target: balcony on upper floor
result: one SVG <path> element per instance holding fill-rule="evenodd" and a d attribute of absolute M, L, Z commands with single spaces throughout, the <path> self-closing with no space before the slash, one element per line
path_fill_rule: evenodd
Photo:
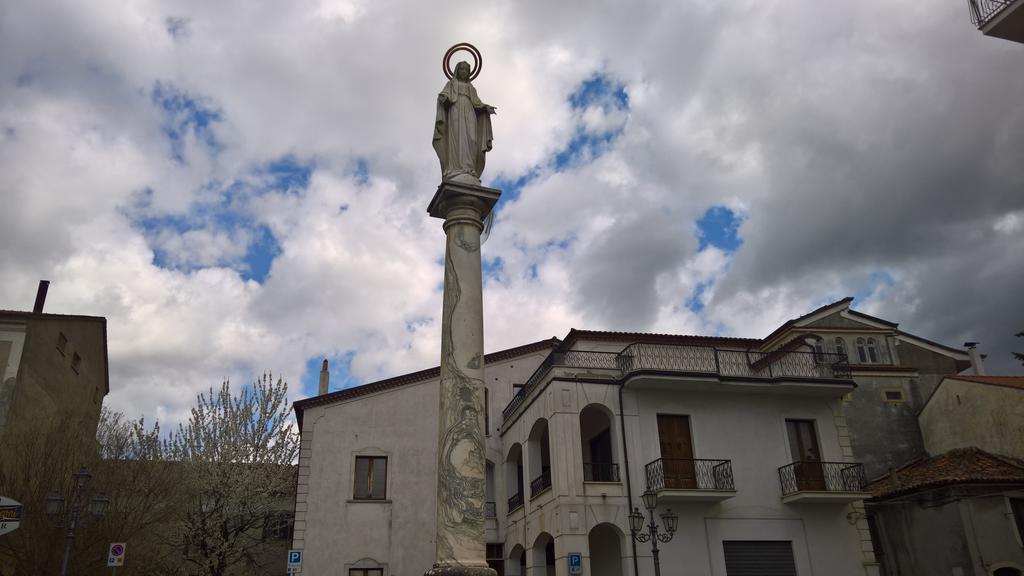
<path fill-rule="evenodd" d="M 530 486 L 530 496 L 531 500 L 551 488 L 552 484 L 550 467 L 543 467 L 540 475 L 531 481 Z"/>
<path fill-rule="evenodd" d="M 1009 40 L 1024 43 L 1024 0 L 968 0 L 968 6 L 973 24 L 985 35 Z"/>
<path fill-rule="evenodd" d="M 685 376 L 776 384 L 787 381 L 848 382 L 852 378 L 846 354 L 790 350 L 763 351 L 724 349 L 706 346 L 635 343 L 628 346 L 621 353 L 571 350 L 552 352 L 531 376 L 503 411 L 504 422 L 508 422 L 523 408 L 533 392 L 553 374 L 616 381 L 631 378 L 655 380 L 667 376 Z"/>
<path fill-rule="evenodd" d="M 730 498 L 736 494 L 731 464 L 731 460 L 701 459 L 678 459 L 660 458 L 647 464 L 645 468 L 647 488 L 657 493 L 659 498 L 684 501 L 715 502 Z"/>
<path fill-rule="evenodd" d="M 866 490 L 867 482 L 862 463 L 840 462 L 800 461 L 789 464 L 778 469 L 782 493 L 782 503 L 844 503 L 862 500 L 872 495 Z"/>

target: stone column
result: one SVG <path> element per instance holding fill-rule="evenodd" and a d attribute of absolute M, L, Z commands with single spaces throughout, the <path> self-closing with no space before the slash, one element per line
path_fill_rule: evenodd
<path fill-rule="evenodd" d="M 444 219 L 446 242 L 441 344 L 435 564 L 426 574 L 430 576 L 495 576 L 495 572 L 486 565 L 484 500 L 485 496 L 484 393 L 484 362 L 480 236 L 485 218 L 501 195 L 499 190 L 447 181 L 440 185 L 428 208 L 430 216 Z"/>

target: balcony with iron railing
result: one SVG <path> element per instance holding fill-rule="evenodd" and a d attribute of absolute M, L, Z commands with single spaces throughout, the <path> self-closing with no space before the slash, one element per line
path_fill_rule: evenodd
<path fill-rule="evenodd" d="M 612 463 L 601 463 L 583 462 L 584 482 L 620 482 L 619 469 L 618 464 Z"/>
<path fill-rule="evenodd" d="M 551 468 L 544 466 L 539 476 L 531 481 L 530 486 L 530 494 L 531 500 L 535 498 L 544 492 L 550 489 L 552 485 L 551 478 Z"/>
<path fill-rule="evenodd" d="M 693 501 L 720 501 L 734 496 L 736 492 L 730 460 L 710 459 L 678 459 L 660 458 L 647 464 L 645 468 L 647 488 L 657 493 L 660 498 Z"/>
<path fill-rule="evenodd" d="M 787 380 L 833 381 L 849 381 L 852 376 L 846 354 L 803 351 L 779 351 L 761 352 L 700 346 L 633 343 L 619 353 L 568 350 L 549 354 L 503 411 L 504 422 L 510 421 L 536 389 L 556 370 L 578 374 L 581 370 L 586 371 L 589 378 L 602 378 L 614 380 L 645 374 L 678 374 L 742 380 L 777 382 Z"/>
<path fill-rule="evenodd" d="M 968 0 L 968 6 L 972 23 L 986 35 L 992 36 L 1019 42 L 1024 42 L 1024 0 Z"/>
<path fill-rule="evenodd" d="M 841 462 L 799 461 L 778 468 L 783 503 L 840 503 L 856 501 L 871 497 L 866 488 L 867 480 L 862 463 Z"/>
<path fill-rule="evenodd" d="M 522 492 L 518 492 L 508 499 L 508 514 L 511 514 L 518 509 L 523 507 L 524 500 Z"/>

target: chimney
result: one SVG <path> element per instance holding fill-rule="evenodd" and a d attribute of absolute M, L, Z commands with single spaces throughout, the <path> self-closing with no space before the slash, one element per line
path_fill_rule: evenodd
<path fill-rule="evenodd" d="M 984 376 L 986 374 L 983 363 L 983 357 L 977 348 L 978 342 L 965 342 L 964 345 L 968 350 L 970 360 L 974 375 Z"/>
<path fill-rule="evenodd" d="M 329 381 L 328 360 L 324 359 L 322 364 L 322 368 L 320 373 L 318 395 L 324 395 L 328 393 Z"/>
<path fill-rule="evenodd" d="M 33 313 L 42 313 L 49 285 L 49 280 L 40 280 L 37 291 L 37 293 L 33 309 Z"/>

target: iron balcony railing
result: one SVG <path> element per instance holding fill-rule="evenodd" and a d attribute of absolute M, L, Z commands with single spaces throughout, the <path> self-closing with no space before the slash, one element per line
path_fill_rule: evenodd
<path fill-rule="evenodd" d="M 485 504 L 485 518 L 496 518 L 497 514 L 496 513 L 496 502 L 491 501 L 487 501 Z"/>
<path fill-rule="evenodd" d="M 735 490 L 733 474 L 730 460 L 709 459 L 671 459 L 661 458 L 647 464 L 645 468 L 647 488 L 656 491 L 664 489 L 699 490 Z"/>
<path fill-rule="evenodd" d="M 980 29 L 986 25 L 1004 9 L 1021 0 L 968 0 L 968 5 L 972 23 Z"/>
<path fill-rule="evenodd" d="M 586 462 L 583 464 L 584 470 L 584 480 L 590 482 L 620 482 L 619 471 L 618 465 L 614 463 L 594 463 Z"/>
<path fill-rule="evenodd" d="M 759 352 L 747 350 L 720 349 L 716 347 L 635 343 L 628 346 L 620 353 L 580 351 L 551 352 L 503 410 L 504 419 L 508 420 L 535 388 L 542 383 L 555 366 L 607 370 L 613 378 L 622 378 L 638 372 L 664 372 L 755 379 L 799 378 L 804 379 L 851 379 L 847 354 L 804 351 L 781 351 Z"/>
<path fill-rule="evenodd" d="M 508 512 L 510 513 L 523 506 L 524 501 L 522 492 L 518 492 L 508 499 Z"/>
<path fill-rule="evenodd" d="M 778 468 L 783 497 L 799 492 L 819 491 L 817 492 L 862 492 L 866 490 L 867 480 L 862 463 L 809 461 L 799 461 Z"/>
<path fill-rule="evenodd" d="M 551 487 L 551 474 L 550 467 L 543 467 L 541 475 L 531 481 L 530 486 L 531 499 L 545 490 Z"/>

